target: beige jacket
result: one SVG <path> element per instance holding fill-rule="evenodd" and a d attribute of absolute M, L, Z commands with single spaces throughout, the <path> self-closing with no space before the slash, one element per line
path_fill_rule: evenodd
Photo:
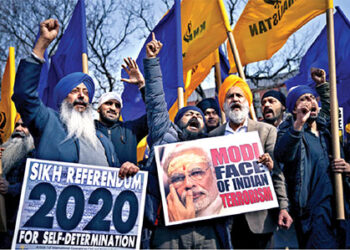
<path fill-rule="evenodd" d="M 275 209 L 271 209 L 254 212 L 245 213 L 245 217 L 247 221 L 251 231 L 254 233 L 268 233 L 272 232 L 276 229 L 278 220 L 278 211 Z M 250 119 L 248 121 L 248 132 L 258 131 L 259 136 L 265 153 L 269 153 L 272 158 L 275 144 L 277 136 L 277 131 L 275 127 L 269 124 L 261 122 L 254 121 Z M 284 209 L 288 208 L 288 200 L 286 190 L 285 178 L 281 170 L 275 162 L 274 167 L 272 173 L 272 177 L 275 191 L 280 205 L 280 209 Z M 220 136 L 225 134 L 226 123 L 219 127 L 209 133 L 209 137 Z"/>

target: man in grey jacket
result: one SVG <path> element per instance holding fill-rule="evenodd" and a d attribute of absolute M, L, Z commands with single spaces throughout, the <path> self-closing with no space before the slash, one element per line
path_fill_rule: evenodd
<path fill-rule="evenodd" d="M 221 107 L 229 121 L 216 129 L 210 132 L 208 136 L 218 136 L 255 131 L 258 132 L 265 154 L 261 155 L 259 161 L 267 166 L 272 173 L 272 177 L 276 194 L 279 201 L 280 209 L 278 219 L 274 217 L 274 210 L 264 210 L 233 216 L 233 225 L 231 234 L 234 248 L 267 248 L 273 232 L 277 225 L 277 220 L 279 226 L 287 228 L 291 225 L 292 219 L 287 211 L 288 203 L 284 178 L 282 171 L 274 164 L 272 157 L 277 133 L 276 128 L 271 125 L 249 119 L 249 106 L 251 105 L 253 98 L 248 84 L 240 78 L 234 75 L 230 75 L 223 83 L 219 91 L 219 102 Z"/>
<path fill-rule="evenodd" d="M 174 248 L 199 249 L 208 248 L 212 249 L 223 248 L 231 248 L 228 229 L 223 221 L 218 219 L 210 221 L 204 221 L 166 227 L 162 215 L 161 198 L 160 196 L 156 165 L 154 155 L 154 146 L 159 145 L 200 138 L 205 136 L 204 121 L 204 115 L 198 107 L 191 106 L 180 109 L 175 119 L 175 124 L 170 121 L 165 100 L 159 61 L 156 57 L 163 45 L 153 36 L 152 42 L 148 43 L 146 49 L 147 57 L 144 61 L 144 70 L 146 82 L 146 107 L 149 132 L 148 143 L 151 149 L 148 161 L 146 167 L 149 173 L 149 177 L 147 191 L 144 228 L 149 229 L 153 232 L 149 248 Z M 176 216 L 182 217 L 184 219 L 193 218 L 195 214 L 194 206 L 187 206 L 183 205 L 178 208 Z M 187 192 L 186 199 L 191 199 L 191 192 Z"/>

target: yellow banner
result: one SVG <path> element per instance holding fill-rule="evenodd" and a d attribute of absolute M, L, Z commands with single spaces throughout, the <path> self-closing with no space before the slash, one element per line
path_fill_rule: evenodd
<path fill-rule="evenodd" d="M 143 160 L 147 146 L 147 136 L 146 136 L 138 143 L 137 148 L 137 161 L 138 163 Z"/>
<path fill-rule="evenodd" d="M 200 62 L 221 45 L 227 39 L 227 29 L 231 27 L 227 24 L 228 21 L 225 10 L 223 7 L 222 0 L 207 0 L 203 1 L 197 0 L 183 0 L 181 4 L 182 47 L 183 55 L 183 68 L 185 73 Z"/>
<path fill-rule="evenodd" d="M 222 0 L 183 0 L 181 4 L 182 47 L 183 57 L 183 67 L 184 81 L 187 77 L 187 72 L 192 69 L 191 79 L 185 87 L 184 100 L 186 100 L 207 76 L 215 63 L 215 50 L 227 39 L 227 31 L 231 31 L 226 12 Z M 143 141 L 138 144 L 138 161 L 142 159 L 143 157 L 147 142 Z M 176 101 L 169 110 L 170 119 L 173 121 L 178 110 L 178 101 Z"/>
<path fill-rule="evenodd" d="M 284 45 L 290 36 L 310 20 L 326 11 L 327 7 L 332 6 L 332 1 L 322 0 L 250 0 L 247 4 L 235 26 L 233 33 L 240 57 L 243 66 L 249 63 L 268 59 Z M 230 73 L 237 72 L 232 53 L 231 48 L 228 47 L 229 55 L 229 59 L 231 67 Z"/>
<path fill-rule="evenodd" d="M 4 143 L 11 135 L 14 129 L 15 120 L 16 116 L 16 111 L 15 106 L 11 99 L 13 93 L 13 89 L 15 80 L 15 54 L 14 47 L 9 47 L 9 54 L 5 70 L 3 76 L 1 86 L 1 90 L 0 113 L 0 144 Z"/>
<path fill-rule="evenodd" d="M 190 83 L 185 85 L 184 100 L 187 100 L 189 97 L 193 92 L 208 75 L 215 64 L 215 55 L 216 51 L 215 51 L 210 54 L 203 60 L 199 63 L 194 66 L 190 75 L 191 79 L 190 78 Z M 172 121 L 173 121 L 178 111 L 178 102 L 177 100 L 169 110 L 169 116 Z M 187 72 L 184 72 L 183 77 L 185 81 L 186 83 L 187 81 Z"/>

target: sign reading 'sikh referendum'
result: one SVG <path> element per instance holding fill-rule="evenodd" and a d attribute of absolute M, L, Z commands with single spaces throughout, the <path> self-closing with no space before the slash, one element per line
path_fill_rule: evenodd
<path fill-rule="evenodd" d="M 119 169 L 70 163 L 27 159 L 26 170 L 22 189 L 21 198 L 12 248 L 21 249 L 50 248 L 71 249 L 94 248 L 98 249 L 106 247 L 111 248 L 139 248 L 147 181 L 147 173 L 141 171 L 134 176 L 123 179 L 118 178 Z"/>

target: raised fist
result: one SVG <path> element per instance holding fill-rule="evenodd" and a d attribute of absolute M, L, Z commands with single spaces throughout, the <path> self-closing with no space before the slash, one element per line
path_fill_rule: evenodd
<path fill-rule="evenodd" d="M 312 67 L 311 70 L 311 76 L 313 80 L 316 84 L 316 86 L 317 86 L 325 82 L 326 82 L 326 73 L 323 69 L 317 68 Z"/>
<path fill-rule="evenodd" d="M 46 49 L 50 44 L 57 36 L 59 31 L 59 24 L 57 20 L 53 19 L 49 19 L 40 23 L 40 36 L 37 41 L 34 47 L 33 51 L 35 55 L 42 59 L 43 59 L 44 55 Z"/>

